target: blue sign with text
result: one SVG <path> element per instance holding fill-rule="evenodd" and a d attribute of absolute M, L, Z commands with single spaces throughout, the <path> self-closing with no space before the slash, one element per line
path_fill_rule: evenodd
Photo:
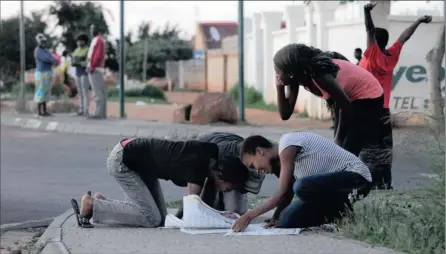
<path fill-rule="evenodd" d="M 200 59 L 200 60 L 204 59 L 205 55 L 205 51 L 203 50 L 194 50 L 193 53 L 193 59 Z"/>

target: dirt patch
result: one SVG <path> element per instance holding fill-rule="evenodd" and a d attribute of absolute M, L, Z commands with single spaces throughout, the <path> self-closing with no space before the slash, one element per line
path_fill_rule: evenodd
<path fill-rule="evenodd" d="M 41 227 L 37 228 L 31 228 L 19 230 L 13 230 L 5 232 L 1 235 L 0 254 L 17 254 L 21 253 L 22 254 L 35 252 L 35 244 L 44 232 L 47 227 Z"/>

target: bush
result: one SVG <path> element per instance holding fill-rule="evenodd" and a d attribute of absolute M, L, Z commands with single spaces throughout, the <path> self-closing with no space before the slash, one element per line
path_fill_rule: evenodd
<path fill-rule="evenodd" d="M 125 90 L 124 93 L 125 96 L 128 97 L 142 97 L 142 93 L 143 89 L 135 88 L 133 89 Z"/>
<path fill-rule="evenodd" d="M 151 98 L 158 99 L 166 100 L 165 94 L 163 90 L 161 88 L 148 84 L 150 85 L 146 85 L 142 91 L 142 96 L 146 96 Z"/>
<path fill-rule="evenodd" d="M 164 100 L 166 99 L 164 91 L 160 88 L 150 85 L 146 85 L 143 89 L 139 88 L 135 88 L 127 90 L 124 91 L 125 96 L 128 97 L 146 97 L 154 99 L 159 99 Z M 108 96 L 111 97 L 115 97 L 119 96 L 119 89 L 114 87 L 108 89 Z"/>
<path fill-rule="evenodd" d="M 62 85 L 53 85 L 51 89 L 51 95 L 55 95 L 54 96 L 59 98 L 66 93 L 66 91 Z"/>
<path fill-rule="evenodd" d="M 108 87 L 107 94 L 108 92 L 108 97 L 115 97 L 119 96 L 119 89 L 115 87 L 110 87 L 109 89 Z"/>
<path fill-rule="evenodd" d="M 432 185 L 426 188 L 412 190 L 384 191 L 374 193 L 362 201 L 355 204 L 355 215 L 354 219 L 345 221 L 340 225 L 341 232 L 347 236 L 351 237 L 374 244 L 378 244 L 409 253 L 415 253 L 419 254 L 430 253 L 445 253 L 445 192 L 444 149 L 440 149 L 433 157 L 434 172 L 438 175 L 438 178 L 432 181 Z"/>
<path fill-rule="evenodd" d="M 35 84 L 33 83 L 26 83 L 25 86 L 25 93 L 34 93 L 35 91 Z M 13 86 L 12 91 L 13 94 L 19 94 L 20 92 L 21 87 L 20 84 L 17 84 Z"/>
<path fill-rule="evenodd" d="M 261 93 L 254 88 L 252 87 L 245 88 L 244 90 L 244 94 L 245 104 L 247 105 L 254 104 L 263 101 L 263 97 Z M 235 101 L 238 101 L 239 97 L 239 88 L 238 84 L 236 84 L 231 88 L 230 93 L 231 95 Z"/>

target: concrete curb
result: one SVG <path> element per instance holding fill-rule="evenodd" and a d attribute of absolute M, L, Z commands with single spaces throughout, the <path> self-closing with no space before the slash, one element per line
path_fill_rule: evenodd
<path fill-rule="evenodd" d="M 59 254 L 68 254 L 70 253 L 66 247 L 62 240 L 62 227 L 65 222 L 70 216 L 74 215 L 73 211 L 71 208 L 62 214 L 56 217 L 36 243 L 35 246 L 37 253 L 44 254 L 56 253 Z"/>
<path fill-rule="evenodd" d="M 21 222 L 16 223 L 12 223 L 4 224 L 0 225 L 0 230 L 2 233 L 7 231 L 20 229 L 31 228 L 41 227 L 45 227 L 51 224 L 54 218 L 44 218 L 46 219 L 36 220 L 29 220 Z"/>
<path fill-rule="evenodd" d="M 186 138 L 193 137 L 214 131 L 219 132 L 224 131 L 233 132 L 243 136 L 247 136 L 255 134 L 267 133 L 268 138 L 280 138 L 282 134 L 294 130 L 289 128 L 277 127 L 272 128 L 236 126 L 220 126 L 204 125 L 200 126 L 183 124 L 178 124 L 143 122 L 133 125 L 134 121 L 117 120 L 116 122 L 105 122 L 89 123 L 62 121 L 50 121 L 53 119 L 39 119 L 28 116 L 24 116 L 3 114 L 1 117 L 1 125 L 6 126 L 41 131 L 80 134 L 100 135 L 111 136 L 142 137 L 151 136 L 161 138 L 183 137 Z"/>

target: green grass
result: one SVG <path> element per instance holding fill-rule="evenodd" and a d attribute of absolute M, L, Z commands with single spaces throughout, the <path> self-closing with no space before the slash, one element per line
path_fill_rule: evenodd
<path fill-rule="evenodd" d="M 200 89 L 188 89 L 180 88 L 176 88 L 172 91 L 175 92 L 183 92 L 198 93 L 202 93 L 207 91 Z"/>
<path fill-rule="evenodd" d="M 346 219 L 339 224 L 340 232 L 342 235 L 375 245 L 383 246 L 408 253 L 421 254 L 430 254 L 445 253 L 445 174 L 444 145 L 436 144 L 427 145 L 428 151 L 432 158 L 431 162 L 432 172 L 437 174 L 439 178 L 433 179 L 428 187 L 410 190 L 377 191 L 372 193 L 363 200 L 356 203 L 354 207 L 355 213 L 355 219 Z M 444 137 L 437 140 L 444 140 Z"/>
<path fill-rule="evenodd" d="M 163 99 L 155 98 L 151 98 L 142 96 L 132 97 L 126 96 L 125 98 L 125 102 L 128 103 L 134 103 L 138 101 L 146 102 L 148 104 L 169 104 L 169 102 Z M 114 101 L 119 102 L 120 100 L 119 96 L 109 96 L 108 99 L 110 101 Z"/>
<path fill-rule="evenodd" d="M 426 254 L 429 253 L 444 253 L 445 249 L 444 243 L 445 235 L 444 231 L 445 227 L 444 212 L 444 194 L 436 197 L 432 196 L 432 190 L 426 189 L 418 189 L 416 190 L 394 191 L 389 191 L 385 193 L 376 192 L 362 201 L 355 204 L 355 220 L 351 219 L 346 219 L 339 224 L 340 232 L 342 235 L 369 243 L 375 245 L 383 246 L 408 253 Z"/>
<path fill-rule="evenodd" d="M 277 105 L 272 104 L 268 104 L 266 103 L 262 100 L 259 101 L 248 103 L 245 101 L 245 107 L 247 108 L 260 109 L 268 111 L 278 111 L 278 109 Z M 234 100 L 236 105 L 238 106 L 239 104 L 238 100 Z"/>

